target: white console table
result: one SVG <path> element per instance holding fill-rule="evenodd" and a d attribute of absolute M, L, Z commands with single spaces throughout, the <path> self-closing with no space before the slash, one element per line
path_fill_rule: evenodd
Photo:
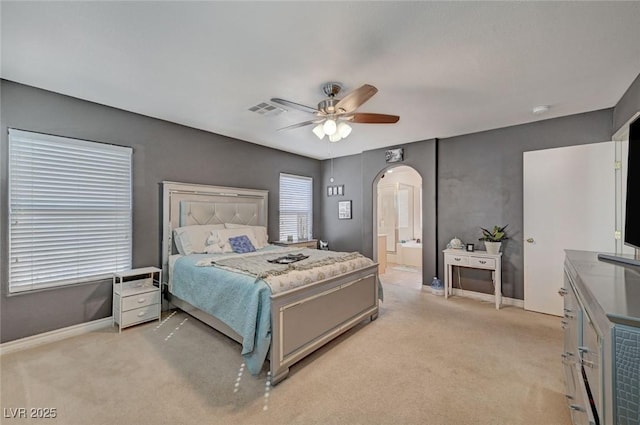
<path fill-rule="evenodd" d="M 445 265 L 444 291 L 446 299 L 452 292 L 453 270 L 453 266 L 467 267 L 472 268 L 491 270 L 494 287 L 494 292 L 496 309 L 500 308 L 502 295 L 501 294 L 501 259 L 502 253 L 494 254 L 489 254 L 485 251 L 476 251 L 470 252 L 458 249 L 445 249 L 444 254 Z"/>

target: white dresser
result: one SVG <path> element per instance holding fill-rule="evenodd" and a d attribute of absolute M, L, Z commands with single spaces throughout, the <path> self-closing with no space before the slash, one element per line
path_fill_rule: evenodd
<path fill-rule="evenodd" d="M 444 283 L 445 299 L 452 293 L 452 280 L 454 266 L 491 270 L 494 287 L 494 294 L 496 309 L 500 308 L 502 295 L 501 294 L 501 261 L 502 253 L 494 254 L 489 254 L 485 251 L 473 251 L 471 252 L 458 249 L 447 249 L 443 251 L 444 253 L 444 262 L 445 276 Z"/>
<path fill-rule="evenodd" d="M 119 331 L 126 327 L 156 319 L 160 320 L 161 312 L 161 289 L 159 283 L 160 279 L 161 269 L 154 267 L 133 269 L 122 272 L 114 273 L 113 278 L 113 306 L 112 310 L 113 324 L 118 323 L 119 327 Z"/>
<path fill-rule="evenodd" d="M 599 260 L 596 252 L 566 250 L 564 269 L 564 285 L 559 292 L 564 298 L 564 316 L 560 322 L 564 332 L 564 346 L 561 358 L 565 372 L 565 397 L 574 425 L 640 425 L 640 267 Z"/>

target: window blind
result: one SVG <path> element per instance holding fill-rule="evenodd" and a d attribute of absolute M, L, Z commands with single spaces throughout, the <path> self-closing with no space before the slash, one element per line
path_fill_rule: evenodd
<path fill-rule="evenodd" d="M 114 272 L 130 269 L 132 260 L 131 231 L 132 223 L 131 170 L 132 149 L 99 143 L 10 129 L 9 140 L 9 292 L 17 292 L 94 280 L 109 276 Z"/>
<path fill-rule="evenodd" d="M 279 190 L 280 194 L 279 209 L 279 236 L 280 240 L 287 240 L 287 236 L 291 236 L 295 239 L 310 239 L 312 235 L 313 222 L 312 218 L 312 191 L 313 183 L 312 178 L 307 177 L 281 173 L 280 178 Z"/>

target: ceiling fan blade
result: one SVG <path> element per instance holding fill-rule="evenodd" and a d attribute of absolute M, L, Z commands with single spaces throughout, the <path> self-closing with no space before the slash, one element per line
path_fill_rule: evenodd
<path fill-rule="evenodd" d="M 383 124 L 390 124 L 398 122 L 400 117 L 396 115 L 392 115 L 373 113 L 354 113 L 345 118 L 348 120 L 355 123 Z"/>
<path fill-rule="evenodd" d="M 271 98 L 271 101 L 286 107 L 292 108 L 301 111 L 314 114 L 318 112 L 316 108 L 314 108 L 283 99 L 279 98 Z"/>
<path fill-rule="evenodd" d="M 345 95 L 335 106 L 336 110 L 340 111 L 349 112 L 355 111 L 356 109 L 367 101 L 374 95 L 377 93 L 378 89 L 371 85 L 366 84 L 354 90 Z"/>
<path fill-rule="evenodd" d="M 317 120 L 311 120 L 295 124 L 285 127 L 277 129 L 277 131 L 281 131 L 293 129 L 309 125 L 318 123 L 323 121 L 320 119 L 321 120 L 315 119 Z"/>

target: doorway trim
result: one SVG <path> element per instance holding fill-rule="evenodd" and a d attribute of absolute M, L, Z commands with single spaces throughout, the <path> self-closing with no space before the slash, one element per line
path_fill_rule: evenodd
<path fill-rule="evenodd" d="M 422 258 L 421 262 L 421 269 L 423 276 L 423 284 L 424 282 L 425 258 L 424 240 L 425 242 L 425 229 L 423 217 L 424 215 L 425 202 L 424 189 L 424 178 L 421 172 L 413 166 L 405 163 L 398 163 L 386 167 L 379 171 L 373 180 L 372 185 L 372 202 L 371 206 L 372 210 L 372 234 L 373 256 L 374 261 L 378 262 L 379 256 L 377 238 L 378 240 L 378 187 L 381 181 L 387 173 L 395 168 L 404 167 L 410 168 L 412 170 L 420 177 L 420 207 L 421 214 L 420 218 L 421 224 L 421 234 L 420 239 L 422 244 L 421 254 Z"/>

